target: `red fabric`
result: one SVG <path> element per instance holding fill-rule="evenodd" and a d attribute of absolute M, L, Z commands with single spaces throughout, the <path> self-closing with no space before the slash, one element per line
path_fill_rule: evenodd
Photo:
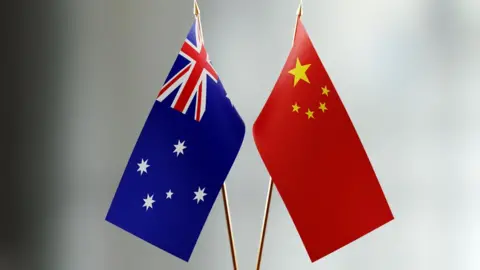
<path fill-rule="evenodd" d="M 270 175 L 293 220 L 310 258 L 313 262 L 335 251 L 390 221 L 394 218 L 366 153 L 346 110 L 308 36 L 301 21 L 298 20 L 297 29 L 294 45 L 278 80 L 262 111 L 253 126 L 253 133 L 256 145 Z M 296 67 L 297 57 L 301 65 L 310 65 L 305 73 L 309 82 L 300 79 L 294 87 L 294 76 L 288 72 Z M 306 111 L 313 111 L 313 118 L 309 118 Z M 296 103 L 300 107 L 296 113 L 293 106 Z M 328 95 L 323 92 L 323 86 L 329 90 Z M 325 105 L 323 111 L 320 107 L 320 102 Z"/>

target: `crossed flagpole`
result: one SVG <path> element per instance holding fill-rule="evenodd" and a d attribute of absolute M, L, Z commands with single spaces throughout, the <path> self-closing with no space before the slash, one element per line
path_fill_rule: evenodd
<path fill-rule="evenodd" d="M 256 270 L 260 270 L 274 183 L 291 215 L 310 258 L 313 263 L 391 221 L 394 217 L 363 146 L 349 117 L 302 23 L 303 1 L 299 0 L 292 46 L 283 70 L 267 102 L 253 125 L 253 136 L 258 150 L 270 174 L 268 189 L 257 257 Z M 133 196 L 139 193 L 131 188 L 132 180 L 125 180 L 123 176 L 105 220 L 188 263 L 217 195 L 200 208 L 190 208 L 190 204 L 180 203 L 167 209 L 167 214 L 180 212 L 176 217 L 165 219 L 150 211 L 144 213 L 129 207 Z M 174 120 L 183 130 L 195 127 L 192 131 L 198 131 L 203 145 L 197 155 L 182 165 L 189 165 L 194 161 L 207 158 L 203 164 L 206 170 L 201 171 L 178 167 L 186 172 L 171 181 L 198 178 L 196 174 L 201 173 L 199 181 L 204 182 L 209 180 L 210 186 L 217 194 L 221 183 L 222 196 L 233 269 L 238 270 L 237 260 L 224 173 L 228 174 L 240 150 L 245 134 L 245 124 L 235 109 L 220 112 L 224 119 L 214 118 L 203 127 L 208 127 L 213 123 L 217 125 L 216 134 L 226 139 L 220 142 L 210 140 L 213 135 L 202 129 L 196 129 L 195 122 L 182 122 L 172 114 L 160 119 L 161 106 L 151 110 L 154 120 Z M 198 2 L 193 0 L 193 12 L 195 19 L 159 95 L 168 90 L 170 95 L 177 88 L 174 104 L 166 104 L 186 115 L 187 109 L 173 107 L 181 94 L 185 102 L 189 94 L 190 100 L 196 96 L 195 107 L 205 110 L 206 72 L 213 70 L 204 45 Z M 325 134 L 325 125 L 309 125 L 314 121 L 311 99 L 320 100 L 319 111 L 327 110 L 322 94 L 328 97 L 327 85 L 336 94 L 331 102 L 336 102 L 337 113 L 324 121 L 333 132 Z M 217 109 L 224 109 L 223 105 L 232 105 L 222 85 L 218 85 L 213 100 L 221 103 Z M 151 143 L 152 134 L 156 135 L 157 127 L 146 123 L 143 130 L 149 135 L 139 137 L 142 142 L 136 149 L 144 148 L 143 143 Z M 299 161 L 299 157 L 285 154 L 293 149 L 308 149 L 313 153 L 323 153 L 319 156 L 305 155 Z M 203 184 L 194 195 L 198 206 L 206 194 Z M 153 208 L 153 194 L 147 193 L 143 207 Z M 290 132 L 291 124 L 310 133 L 309 138 L 298 132 Z M 181 154 L 186 147 L 179 139 L 173 153 Z M 138 164 L 141 176 L 149 165 L 143 160 Z M 298 120 L 287 116 L 292 112 L 309 117 Z M 317 68 L 311 71 L 312 85 L 306 73 L 312 62 Z M 291 112 L 278 109 L 286 103 L 293 104 Z M 319 211 L 325 214 L 321 221 L 310 213 Z M 293 86 L 284 83 L 289 75 L 294 75 Z M 340 170 L 339 166 L 356 163 L 347 170 Z M 317 141 L 335 141 L 335 144 L 318 144 Z M 149 184 L 148 190 L 161 188 L 156 184 Z M 306 83 L 299 88 L 294 88 L 301 79 Z M 305 108 L 299 113 L 300 106 L 294 100 L 300 101 Z M 205 156 L 206 151 L 218 155 L 214 157 Z M 173 193 L 170 189 L 166 194 L 170 200 Z M 190 94 L 180 93 L 187 87 Z M 296 59 L 295 68 L 288 70 Z M 279 134 L 283 134 L 281 141 L 276 140 Z M 296 98 L 292 99 L 292 93 L 299 93 Z M 163 156 L 157 154 L 156 158 L 162 160 Z M 322 174 L 322 180 L 318 181 L 318 174 Z M 218 112 L 213 112 L 212 116 L 219 116 Z M 302 66 L 299 56 L 305 61 Z M 219 82 L 216 75 L 213 82 Z M 318 189 L 324 193 L 318 196 Z M 338 224 L 346 225 L 338 229 Z M 159 147 L 158 143 L 149 146 Z M 218 170 L 221 174 L 211 172 Z M 292 119 L 291 123 L 284 121 Z M 294 174 L 300 172 L 300 177 Z"/>
<path fill-rule="evenodd" d="M 270 178 L 263 220 L 260 239 L 259 247 L 258 251 L 257 260 L 256 270 L 260 270 L 264 244 L 271 202 L 271 200 L 274 184 L 271 178 Z M 227 229 L 229 237 L 229 241 L 232 260 L 234 270 L 238 270 L 238 266 L 237 262 L 235 246 L 229 206 L 228 199 L 227 188 L 225 182 L 222 187 L 222 191 L 226 221 Z M 303 0 L 300 1 L 297 11 L 297 16 L 293 38 L 292 45 L 295 40 L 297 25 L 298 21 L 303 14 Z M 194 4 L 193 13 L 198 19 L 200 23 L 200 10 L 198 5 L 197 0 L 194 0 Z"/>

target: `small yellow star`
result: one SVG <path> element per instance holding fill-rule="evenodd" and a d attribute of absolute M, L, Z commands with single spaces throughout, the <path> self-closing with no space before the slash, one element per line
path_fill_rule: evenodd
<path fill-rule="evenodd" d="M 302 65 L 300 62 L 299 58 L 297 58 L 296 63 L 296 67 L 288 72 L 289 74 L 294 75 L 294 86 L 301 80 L 306 81 L 304 82 L 310 83 L 308 78 L 306 74 L 306 72 L 310 66 L 311 64 Z"/>
<path fill-rule="evenodd" d="M 292 104 L 292 112 L 297 112 L 298 113 L 300 108 L 301 108 L 296 102 L 293 106 Z"/>
<path fill-rule="evenodd" d="M 326 106 L 326 103 L 321 103 L 320 101 L 320 105 L 318 109 L 322 110 L 323 114 L 326 110 L 328 110 Z"/>
<path fill-rule="evenodd" d="M 322 95 L 324 95 L 328 96 L 328 95 L 330 91 L 331 90 L 328 90 L 327 86 L 323 87 L 322 88 Z"/>
<path fill-rule="evenodd" d="M 308 110 L 305 114 L 308 116 L 308 119 L 314 118 L 314 112 L 309 109 Z"/>

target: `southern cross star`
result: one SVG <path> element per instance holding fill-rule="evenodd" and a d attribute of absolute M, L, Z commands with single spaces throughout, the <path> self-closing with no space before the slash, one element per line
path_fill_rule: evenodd
<path fill-rule="evenodd" d="M 184 152 L 183 151 L 188 147 L 186 146 L 185 145 L 185 141 L 180 142 L 180 140 L 178 140 L 178 142 L 175 146 L 174 144 L 175 150 L 172 152 L 177 154 L 177 158 L 181 153 L 183 156 Z"/>
<path fill-rule="evenodd" d="M 201 189 L 200 188 L 199 186 L 198 191 L 194 192 L 195 196 L 193 200 L 196 200 L 197 201 L 197 205 L 200 201 L 204 201 L 204 197 L 208 194 L 204 192 L 205 190 L 205 188 Z"/>
<path fill-rule="evenodd" d="M 155 200 L 153 200 L 153 196 L 155 195 L 149 196 L 151 195 L 147 194 L 147 198 L 143 199 L 144 201 L 144 205 L 142 206 L 146 208 L 146 210 L 147 212 L 149 208 L 152 208 L 153 210 L 153 203 L 155 203 Z"/>
<path fill-rule="evenodd" d="M 137 164 L 139 168 L 138 168 L 137 172 L 139 171 L 142 176 L 144 174 L 142 173 L 147 173 L 147 168 L 151 166 L 149 165 L 148 164 L 148 160 L 149 159 L 145 160 L 142 159 L 141 163 L 139 163 Z"/>
<path fill-rule="evenodd" d="M 167 194 L 166 199 L 172 199 L 172 195 L 175 194 L 170 190 L 166 193 L 166 196 Z"/>

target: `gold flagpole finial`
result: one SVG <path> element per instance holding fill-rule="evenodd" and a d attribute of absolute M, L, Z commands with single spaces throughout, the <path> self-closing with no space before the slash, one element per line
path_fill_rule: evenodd
<path fill-rule="evenodd" d="M 193 12 L 195 16 L 199 16 L 200 14 L 200 10 L 198 4 L 196 0 L 194 0 L 194 8 Z"/>
<path fill-rule="evenodd" d="M 299 20 L 300 20 L 300 18 L 303 14 L 303 1 L 301 0 L 300 1 L 297 11 L 297 19 L 296 19 L 294 32 L 293 43 L 295 42 L 296 32 Z"/>
<path fill-rule="evenodd" d="M 301 0 L 300 1 L 297 11 L 297 16 L 299 17 L 303 15 L 303 1 Z"/>

